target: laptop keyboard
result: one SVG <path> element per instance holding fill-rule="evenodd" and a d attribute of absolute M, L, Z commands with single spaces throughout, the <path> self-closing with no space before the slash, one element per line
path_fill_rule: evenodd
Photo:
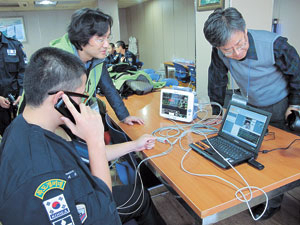
<path fill-rule="evenodd" d="M 246 157 L 251 156 L 251 154 L 247 151 L 240 147 L 236 145 L 235 145 L 229 141 L 226 140 L 219 137 L 217 137 L 209 139 L 210 142 L 217 151 L 225 158 L 230 158 L 234 160 L 242 159 Z M 202 141 L 208 145 L 209 145 L 206 139 Z M 214 151 L 213 148 L 212 151 Z"/>

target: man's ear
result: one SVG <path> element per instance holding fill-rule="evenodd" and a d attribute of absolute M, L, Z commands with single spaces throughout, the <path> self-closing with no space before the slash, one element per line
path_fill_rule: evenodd
<path fill-rule="evenodd" d="M 62 99 L 62 97 L 64 93 L 63 91 L 61 91 L 57 92 L 54 96 L 53 94 L 52 103 L 54 106 L 58 101 L 61 97 Z"/>

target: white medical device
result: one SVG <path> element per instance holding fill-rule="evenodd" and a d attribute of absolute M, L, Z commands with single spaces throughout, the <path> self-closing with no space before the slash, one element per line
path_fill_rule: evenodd
<path fill-rule="evenodd" d="M 195 94 L 192 92 L 180 90 L 170 89 L 162 89 L 161 91 L 160 104 L 160 116 L 170 119 L 176 120 L 184 122 L 190 122 L 193 120 L 194 114 L 194 108 Z"/>

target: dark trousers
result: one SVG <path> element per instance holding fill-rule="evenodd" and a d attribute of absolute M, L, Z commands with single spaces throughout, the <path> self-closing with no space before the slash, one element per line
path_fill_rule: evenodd
<path fill-rule="evenodd" d="M 122 210 L 118 210 L 122 223 L 127 222 L 134 218 L 138 224 L 143 225 L 164 225 L 166 224 L 158 212 L 154 205 L 152 201 L 149 193 L 147 189 L 144 189 L 144 200 L 141 206 L 142 199 L 142 195 L 137 203 L 130 207 Z M 127 201 L 130 197 L 133 191 L 134 185 L 121 185 L 119 186 L 113 186 L 112 191 L 114 199 L 116 203 L 117 207 L 121 205 Z M 137 199 L 139 195 L 141 190 L 140 185 L 138 185 L 132 198 L 128 203 L 123 206 L 128 206 L 134 203 Z M 125 215 L 121 213 L 128 213 L 130 212 L 135 212 L 128 215 Z"/>
<path fill-rule="evenodd" d="M 3 136 L 3 134 L 6 128 L 11 122 L 11 113 L 9 109 L 5 109 L 0 107 L 0 135 Z"/>
<path fill-rule="evenodd" d="M 285 116 L 286 111 L 289 105 L 288 102 L 288 97 L 285 98 L 277 103 L 274 104 L 269 106 L 261 107 L 253 106 L 255 107 L 272 113 L 272 116 L 270 121 L 270 125 L 274 126 L 280 129 L 287 130 L 285 131 L 290 131 L 286 125 Z"/>

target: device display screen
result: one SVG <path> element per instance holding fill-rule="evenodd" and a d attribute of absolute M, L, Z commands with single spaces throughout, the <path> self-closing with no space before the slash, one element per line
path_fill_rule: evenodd
<path fill-rule="evenodd" d="M 163 93 L 162 100 L 162 112 L 163 114 L 167 114 L 171 116 L 181 117 L 182 118 L 187 118 L 188 102 L 188 96 L 186 95 L 171 93 Z"/>
<path fill-rule="evenodd" d="M 248 144 L 255 147 L 257 146 L 259 139 L 262 134 L 265 124 L 267 120 L 267 116 L 245 109 L 234 106 L 231 105 L 224 124 L 222 131 L 223 132 Z"/>

